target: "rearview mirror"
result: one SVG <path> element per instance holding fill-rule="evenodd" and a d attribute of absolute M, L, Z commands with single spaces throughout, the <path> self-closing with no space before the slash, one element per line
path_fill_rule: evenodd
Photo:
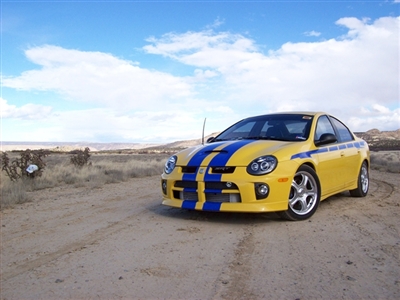
<path fill-rule="evenodd" d="M 211 137 L 209 138 L 208 138 L 206 142 L 209 143 L 213 142 L 215 138 L 216 137 Z"/>
<path fill-rule="evenodd" d="M 319 140 L 315 141 L 315 145 L 318 146 L 320 146 L 337 142 L 337 139 L 335 135 L 330 133 L 324 133 L 326 134 L 322 134 Z"/>

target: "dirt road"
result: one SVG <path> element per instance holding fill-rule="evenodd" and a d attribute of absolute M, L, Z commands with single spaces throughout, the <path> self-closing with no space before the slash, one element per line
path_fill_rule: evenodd
<path fill-rule="evenodd" d="M 301 222 L 282 221 L 273 214 L 232 214 L 189 211 L 162 206 L 158 177 L 136 179 L 123 183 L 105 185 L 102 189 L 59 187 L 31 193 L 33 202 L 1 212 L 1 299 L 262 299 L 400 299 L 400 226 L 399 175 L 372 171 L 370 191 L 367 198 L 351 198 L 347 192 L 322 202 L 316 214 L 309 220 Z"/>

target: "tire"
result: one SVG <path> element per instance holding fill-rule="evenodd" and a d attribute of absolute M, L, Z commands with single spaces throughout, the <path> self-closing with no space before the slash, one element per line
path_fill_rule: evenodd
<path fill-rule="evenodd" d="M 350 190 L 350 195 L 354 197 L 364 197 L 368 194 L 369 186 L 369 169 L 366 161 L 365 160 L 361 166 L 357 181 L 358 185 L 356 189 Z"/>
<path fill-rule="evenodd" d="M 308 166 L 304 165 L 299 168 L 294 177 L 292 181 L 289 197 L 289 203 L 288 210 L 279 213 L 280 217 L 284 219 L 294 221 L 305 220 L 309 218 L 314 214 L 317 209 L 320 202 L 320 197 L 321 193 L 320 184 L 318 177 L 314 170 Z"/>

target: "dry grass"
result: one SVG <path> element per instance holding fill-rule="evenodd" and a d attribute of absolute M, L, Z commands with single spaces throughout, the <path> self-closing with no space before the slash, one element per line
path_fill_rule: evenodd
<path fill-rule="evenodd" d="M 61 153 L 59 154 L 52 154 L 45 159 L 47 166 L 42 176 L 34 179 L 25 178 L 16 182 L 11 182 L 4 172 L 1 173 L 1 188 L 0 209 L 11 207 L 26 202 L 30 201 L 29 192 L 64 185 L 71 185 L 75 187 L 82 187 L 95 188 L 100 187 L 106 184 L 122 182 L 127 180 L 133 178 L 157 175 L 161 175 L 165 161 L 169 155 L 165 154 L 110 154 L 92 153 L 90 160 L 92 165 L 79 168 L 70 163 L 70 154 Z M 380 152 L 371 152 L 371 168 L 377 170 L 395 173 L 400 173 L 400 151 L 382 151 Z M 10 158 L 17 154 L 10 153 Z"/>
<path fill-rule="evenodd" d="M 90 157 L 91 166 L 75 167 L 70 161 L 71 155 L 65 154 L 52 154 L 46 158 L 47 165 L 41 177 L 32 179 L 26 178 L 13 183 L 2 171 L 1 176 L 1 190 L 0 209 L 2 209 L 30 201 L 29 192 L 64 185 L 71 185 L 75 187 L 80 187 L 84 186 L 90 188 L 100 187 L 106 184 L 122 182 L 132 178 L 161 175 L 165 161 L 169 155 L 136 155 L 138 154 L 126 155 L 94 154 Z"/>
<path fill-rule="evenodd" d="M 371 152 L 370 161 L 371 159 L 371 168 L 377 170 L 387 172 L 396 173 L 400 173 L 400 151 L 380 151 L 376 152 Z"/>

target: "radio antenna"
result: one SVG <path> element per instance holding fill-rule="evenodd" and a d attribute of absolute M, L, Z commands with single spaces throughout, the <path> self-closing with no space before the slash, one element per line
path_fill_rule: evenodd
<path fill-rule="evenodd" d="M 202 145 L 204 145 L 204 134 L 205 130 L 206 118 L 204 120 L 202 134 Z"/>

